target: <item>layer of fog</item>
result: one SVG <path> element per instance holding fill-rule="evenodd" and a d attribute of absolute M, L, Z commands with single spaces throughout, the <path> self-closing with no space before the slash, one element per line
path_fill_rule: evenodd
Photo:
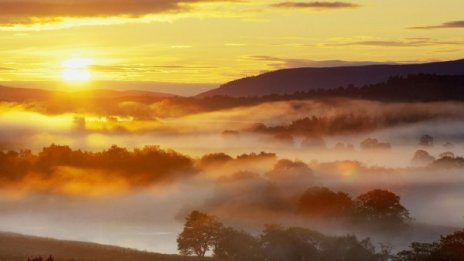
<path fill-rule="evenodd" d="M 391 167 L 407 166 L 415 150 L 420 136 L 429 134 L 435 137 L 435 147 L 431 153 L 437 154 L 449 150 L 441 145 L 452 142 L 456 154 L 462 155 L 464 141 L 461 131 L 464 127 L 462 120 L 464 116 L 464 105 L 457 103 L 421 103 L 405 104 L 399 103 L 387 104 L 376 102 L 348 100 L 275 102 L 246 107 L 241 107 L 210 112 L 203 112 L 177 117 L 157 118 L 150 109 L 137 108 L 144 105 L 130 105 L 136 107 L 129 110 L 133 116 L 104 115 L 73 113 L 50 115 L 35 111 L 34 107 L 18 104 L 1 104 L 0 109 L 0 149 L 31 149 L 35 152 L 52 143 L 68 145 L 74 148 L 93 151 L 105 149 L 114 144 L 129 148 L 155 144 L 167 148 L 172 148 L 195 157 L 208 153 L 223 152 L 236 155 L 253 151 L 266 151 L 278 153 L 280 157 L 305 160 L 355 160 L 382 166 L 386 160 Z M 371 121 L 367 126 L 353 125 L 337 134 L 336 129 L 328 133 L 297 133 L 287 132 L 284 140 L 277 138 L 279 133 L 264 133 L 251 130 L 258 124 L 268 126 L 283 126 L 300 119 L 313 116 L 334 119 L 341 115 L 357 115 Z M 377 153 L 362 153 L 359 143 L 368 138 L 376 138 L 381 142 L 386 142 L 392 145 L 392 151 Z M 355 152 L 340 152 L 333 149 L 339 142 L 354 145 Z M 304 140 L 315 135 L 326 143 L 305 145 Z M 293 141 L 287 140 L 291 134 Z M 141 118 L 140 113 L 147 114 Z"/>
<path fill-rule="evenodd" d="M 205 166 L 202 173 L 194 177 L 155 187 L 138 188 L 115 195 L 88 196 L 33 193 L 19 196 L 15 195 L 2 194 L 1 201 L 0 230 L 57 238 L 87 241 L 117 245 L 167 253 L 176 253 L 175 238 L 182 228 L 183 217 L 191 210 L 198 209 L 214 214 L 226 223 L 255 232 L 259 231 L 265 223 L 279 223 L 290 226 L 295 225 L 316 229 L 329 234 L 357 233 L 362 236 L 369 236 L 384 243 L 388 241 L 397 249 L 404 247 L 413 240 L 429 241 L 436 240 L 440 234 L 452 230 L 446 227 L 462 227 L 464 207 L 460 200 L 464 195 L 464 177 L 459 170 L 451 170 L 420 168 L 397 169 L 373 167 L 368 167 L 355 162 L 308 163 L 307 167 L 276 169 L 277 157 L 262 160 L 256 159 L 248 162 L 236 160 L 230 162 Z M 380 234 L 354 231 L 347 228 L 334 225 L 328 227 L 308 220 L 296 214 L 294 204 L 305 189 L 313 186 L 326 186 L 335 191 L 344 191 L 355 197 L 360 194 L 376 188 L 387 189 L 401 196 L 401 202 L 409 210 L 416 223 L 423 223 L 443 226 L 443 228 L 426 228 L 411 235 L 399 233 L 392 242 L 392 235 L 384 237 Z"/>
<path fill-rule="evenodd" d="M 210 212 L 237 226 L 257 231 L 266 223 L 275 222 L 291 225 L 314 226 L 290 211 L 273 211 L 273 203 L 264 192 L 271 182 L 287 198 L 297 197 L 309 186 L 326 186 L 333 190 L 347 192 L 354 197 L 371 189 L 388 189 L 400 195 L 404 206 L 409 209 L 416 222 L 451 227 L 462 227 L 463 221 L 464 175 L 458 170 L 411 168 L 411 160 L 418 149 L 424 149 L 437 158 L 444 152 L 451 151 L 458 156 L 464 156 L 463 124 L 461 117 L 463 110 L 462 105 L 451 103 L 441 108 L 436 105 L 420 104 L 409 107 L 429 115 L 415 122 L 407 122 L 374 130 L 324 136 L 325 146 L 304 146 L 305 137 L 295 135 L 293 143 L 279 141 L 271 134 L 248 131 L 250 126 L 259 123 L 273 126 L 290 123 L 303 117 L 335 115 L 345 112 L 345 106 L 308 102 L 270 104 L 169 118 L 149 120 L 103 117 L 99 115 L 76 115 L 72 113 L 60 115 L 45 115 L 21 106 L 3 106 L 0 115 L 0 145 L 2 149 L 32 149 L 35 153 L 52 143 L 68 145 L 75 149 L 98 151 L 116 144 L 122 147 L 133 148 L 151 144 L 174 149 L 197 160 L 204 154 L 223 152 L 234 157 L 244 153 L 265 151 L 275 153 L 277 157 L 271 161 L 248 163 L 240 162 L 204 168 L 192 179 L 181 179 L 171 184 L 134 189 L 120 194 L 92 198 L 55 194 L 29 194 L 18 197 L 0 193 L 0 230 L 43 236 L 112 244 L 167 253 L 176 253 L 175 238 L 182 228 L 182 218 L 189 210 L 198 209 Z M 277 160 L 283 158 L 304 162 L 312 172 L 306 178 L 296 175 L 293 180 L 270 180 L 266 174 L 272 170 Z M 348 111 L 363 114 L 369 107 L 369 113 L 399 113 L 404 106 L 365 102 L 352 102 Z M 360 145 L 367 137 L 391 144 L 391 149 L 363 149 Z M 420 137 L 425 134 L 433 135 L 435 146 L 425 148 L 418 145 Z M 318 226 L 314 227 L 332 234 L 345 232 L 341 227 L 334 231 Z M 353 149 L 336 149 L 336 143 L 353 144 Z M 239 171 L 249 172 L 250 179 L 245 175 L 233 182 Z M 439 232 L 423 240 L 436 240 Z M 444 147 L 444 143 L 451 143 L 454 147 Z M 226 136 L 224 130 L 233 130 Z"/>
<path fill-rule="evenodd" d="M 138 190 L 118 196 L 97 198 L 73 198 L 57 195 L 33 195 L 19 199 L 3 198 L 1 201 L 0 230 L 52 238 L 93 242 L 127 247 L 164 253 L 176 253 L 175 240 L 181 229 L 181 224 L 176 217 L 181 209 L 190 205 L 200 205 L 203 199 L 211 196 L 212 192 L 207 189 L 206 180 L 185 182 L 164 188 Z"/>

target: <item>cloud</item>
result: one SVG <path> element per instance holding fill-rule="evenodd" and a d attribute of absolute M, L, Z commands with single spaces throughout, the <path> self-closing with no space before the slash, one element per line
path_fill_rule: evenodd
<path fill-rule="evenodd" d="M 401 40 L 376 40 L 356 41 L 340 43 L 330 44 L 325 45 L 332 46 L 362 46 L 385 47 L 421 47 L 425 46 L 444 45 L 462 45 L 464 42 L 462 41 L 458 41 L 448 40 L 450 41 L 437 40 L 430 38 L 408 38 Z"/>
<path fill-rule="evenodd" d="M 354 8 L 359 7 L 359 5 L 351 3 L 345 2 L 320 2 L 316 1 L 314 2 L 282 2 L 274 4 L 272 6 L 277 8 L 298 9 L 308 9 L 329 10 L 333 9 Z"/>
<path fill-rule="evenodd" d="M 187 70 L 210 69 L 214 69 L 217 67 L 206 65 L 92 65 L 91 68 L 93 71 L 104 72 L 133 72 L 137 73 L 144 72 L 150 72 L 169 69 L 172 70 Z"/>
<path fill-rule="evenodd" d="M 26 0 L 20 1 L 4 0 L 0 0 L 0 24 L 6 25 L 31 24 L 38 22 L 43 23 L 47 23 L 60 22 L 63 18 L 102 17 L 140 17 L 152 14 L 173 13 L 185 12 L 191 9 L 191 5 L 203 2 L 211 2 L 211 0 L 139 0 L 135 1 L 129 0 L 82 0 L 78 1 L 64 0 Z M 234 0 L 224 0 L 228 2 Z"/>
<path fill-rule="evenodd" d="M 422 26 L 410 27 L 407 29 L 434 29 L 453 28 L 464 28 L 464 20 L 460 20 L 458 21 L 454 21 L 446 22 L 438 25 Z"/>
<path fill-rule="evenodd" d="M 268 62 L 270 66 L 278 69 L 285 68 L 311 67 L 328 67 L 351 66 L 371 65 L 375 64 L 386 64 L 382 63 L 370 61 L 354 61 L 332 60 L 327 60 L 319 61 L 308 59 L 303 59 L 283 58 L 271 56 L 259 55 L 254 56 L 250 56 L 247 58 L 257 61 L 261 61 Z"/>

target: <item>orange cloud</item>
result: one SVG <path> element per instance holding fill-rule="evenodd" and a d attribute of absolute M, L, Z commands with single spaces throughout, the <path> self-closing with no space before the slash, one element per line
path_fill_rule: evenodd
<path fill-rule="evenodd" d="M 204 2 L 213 2 L 210 0 L 139 0 L 135 1 L 129 0 L 82 0 L 78 1 L 62 0 L 26 0 L 22 1 L 0 0 L 0 24 L 6 25 L 31 24 L 38 22 L 57 22 L 65 18 L 96 17 L 116 17 L 120 16 L 129 17 L 139 17 L 152 14 L 171 13 L 175 13 L 184 12 L 190 10 L 192 4 Z M 228 2 L 234 0 L 224 0 Z"/>
<path fill-rule="evenodd" d="M 271 5 L 274 7 L 280 8 L 301 9 L 309 9 L 326 10 L 335 9 L 348 8 L 352 8 L 359 7 L 359 5 L 351 3 L 345 2 L 320 2 L 316 1 L 314 2 L 284 2 L 278 3 Z"/>
<path fill-rule="evenodd" d="M 434 29 L 453 28 L 464 28 L 464 20 L 461 20 L 457 21 L 453 21 L 447 22 L 440 24 L 436 25 L 422 26 L 411 27 L 408 29 Z"/>

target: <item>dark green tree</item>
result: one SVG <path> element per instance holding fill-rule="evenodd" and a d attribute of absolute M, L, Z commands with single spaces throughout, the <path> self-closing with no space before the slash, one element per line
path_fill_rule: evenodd
<path fill-rule="evenodd" d="M 198 211 L 193 211 L 186 219 L 182 233 L 180 233 L 177 239 L 178 250 L 183 255 L 196 255 L 204 258 L 208 251 L 213 250 L 217 243 L 218 237 L 223 227 L 223 226 L 215 217 Z"/>
<path fill-rule="evenodd" d="M 412 243 L 409 249 L 402 251 L 398 253 L 395 259 L 397 261 L 459 261 L 464 260 L 464 231 L 459 231 L 452 234 L 446 236 L 442 236 L 438 242 L 428 243 L 420 243 L 416 242 Z"/>
<path fill-rule="evenodd" d="M 396 261 L 430 261 L 435 260 L 431 258 L 436 254 L 437 248 L 438 247 L 436 243 L 423 243 L 413 242 L 410 247 L 410 249 L 399 252 L 395 258 Z"/>
<path fill-rule="evenodd" d="M 301 228 L 290 228 L 286 229 L 279 225 L 267 225 L 260 238 L 261 248 L 263 252 L 263 260 L 272 261 L 303 260 L 318 260 L 320 246 L 325 239 L 323 235 L 317 232 Z"/>
<path fill-rule="evenodd" d="M 228 227 L 222 229 L 218 236 L 216 245 L 214 249 L 214 256 L 223 260 L 250 261 L 255 261 L 262 260 L 260 247 L 258 239 L 251 235 L 243 231 L 239 231 L 233 228 Z"/>
<path fill-rule="evenodd" d="M 428 147 L 432 147 L 434 143 L 434 138 L 431 136 L 426 134 L 426 135 L 421 136 L 419 141 L 419 145 L 421 146 Z"/>
<path fill-rule="evenodd" d="M 330 237 L 325 240 L 322 246 L 320 260 L 343 261 L 347 260 L 366 261 L 378 261 L 383 260 L 381 256 L 376 253 L 375 248 L 371 242 L 369 238 L 359 241 L 354 235 L 346 235 L 348 236 L 336 237 Z"/>
<path fill-rule="evenodd" d="M 411 219 L 409 212 L 400 202 L 400 197 L 397 195 L 389 191 L 376 189 L 368 192 L 357 197 L 355 211 L 356 217 L 360 221 L 367 224 L 382 225 L 390 225 L 394 226 L 407 224 Z"/>
<path fill-rule="evenodd" d="M 442 237 L 438 245 L 437 256 L 441 258 L 440 260 L 464 260 L 464 229 L 463 231 L 459 231 L 449 235 Z"/>

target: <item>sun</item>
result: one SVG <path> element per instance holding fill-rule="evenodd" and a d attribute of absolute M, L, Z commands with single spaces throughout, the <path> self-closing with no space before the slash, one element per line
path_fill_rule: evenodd
<path fill-rule="evenodd" d="M 73 58 L 68 60 L 67 60 L 62 63 L 63 70 L 61 76 L 64 81 L 72 83 L 81 83 L 90 81 L 92 77 L 92 74 L 89 68 L 94 63 L 94 59 L 84 58 Z"/>

